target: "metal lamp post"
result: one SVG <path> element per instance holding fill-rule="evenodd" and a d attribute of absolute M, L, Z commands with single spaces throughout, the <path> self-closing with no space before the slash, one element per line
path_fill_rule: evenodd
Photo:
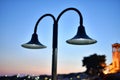
<path fill-rule="evenodd" d="M 68 8 L 64 10 L 57 16 L 59 17 L 55 18 L 52 14 L 46 14 L 40 17 L 36 23 L 34 30 L 34 34 L 33 32 L 31 40 L 27 43 L 21 45 L 22 47 L 32 49 L 37 49 L 46 48 L 46 46 L 45 46 L 39 42 L 37 32 L 37 28 L 39 23 L 43 18 L 48 16 L 52 17 L 53 21 L 54 21 L 53 28 L 53 38 L 52 51 L 53 49 L 52 54 L 53 52 L 52 57 L 52 80 L 57 80 L 57 60 L 58 44 L 58 22 L 60 18 L 63 14 L 64 13 L 70 10 L 72 10 L 78 13 L 80 20 L 80 24 L 78 28 L 77 34 L 71 39 L 67 40 L 66 42 L 70 44 L 81 45 L 87 45 L 96 43 L 97 41 L 91 38 L 86 34 L 85 29 L 83 25 L 83 19 L 82 15 L 78 9 L 74 8 Z"/>

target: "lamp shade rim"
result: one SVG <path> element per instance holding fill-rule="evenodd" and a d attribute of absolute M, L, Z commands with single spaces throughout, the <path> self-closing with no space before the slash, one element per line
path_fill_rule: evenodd
<path fill-rule="evenodd" d="M 78 39 L 70 39 L 66 41 L 67 43 L 77 45 L 87 45 L 96 43 L 97 41 L 93 39 L 80 38 L 76 38 Z"/>
<path fill-rule="evenodd" d="M 21 46 L 25 48 L 32 49 L 42 49 L 47 47 L 41 44 L 30 44 L 26 43 L 21 45 Z"/>

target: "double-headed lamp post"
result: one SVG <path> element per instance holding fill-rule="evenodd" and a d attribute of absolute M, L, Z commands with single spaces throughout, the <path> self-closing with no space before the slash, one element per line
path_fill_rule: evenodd
<path fill-rule="evenodd" d="M 39 42 L 37 32 L 37 28 L 39 23 L 43 18 L 48 16 L 52 17 L 53 21 L 54 21 L 53 28 L 53 39 L 52 50 L 53 48 L 52 54 L 53 52 L 52 57 L 52 80 L 57 80 L 57 60 L 58 44 L 58 22 L 63 13 L 68 12 L 66 11 L 72 10 L 78 13 L 80 20 L 80 24 L 78 28 L 77 34 L 71 39 L 67 40 L 66 42 L 70 44 L 80 45 L 84 45 L 93 44 L 97 42 L 97 41 L 91 38 L 86 34 L 85 29 L 83 25 L 83 19 L 82 15 L 78 9 L 74 8 L 68 8 L 64 10 L 57 16 L 59 17 L 55 18 L 52 14 L 46 14 L 40 17 L 36 23 L 35 25 L 34 32 L 32 35 L 32 36 L 31 40 L 27 43 L 23 44 L 22 47 L 32 49 L 39 49 L 46 48 L 46 46 L 45 46 Z"/>

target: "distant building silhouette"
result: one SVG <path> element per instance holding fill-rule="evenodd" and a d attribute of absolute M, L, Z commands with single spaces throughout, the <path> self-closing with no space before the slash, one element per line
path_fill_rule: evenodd
<path fill-rule="evenodd" d="M 118 43 L 114 43 L 116 44 L 112 44 L 112 63 L 106 67 L 105 73 L 107 74 L 108 73 L 115 73 L 120 72 L 120 44 Z"/>

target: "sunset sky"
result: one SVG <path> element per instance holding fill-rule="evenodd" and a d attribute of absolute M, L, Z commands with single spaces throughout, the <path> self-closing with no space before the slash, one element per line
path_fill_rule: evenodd
<path fill-rule="evenodd" d="M 28 42 L 31 38 L 34 28 L 34 26 L 37 20 L 43 15 L 47 13 L 53 14 L 56 18 L 57 18 L 61 11 L 62 11 L 67 8 L 72 7 L 76 8 L 82 13 L 83 19 L 83 24 L 85 27 L 87 34 L 92 38 L 97 40 L 98 42 L 96 44 L 88 45 L 71 45 L 66 43 L 66 40 L 71 38 L 76 34 L 78 26 L 79 26 L 79 18 L 78 14 L 74 11 L 69 11 L 62 15 L 59 21 L 58 40 L 58 74 L 76 72 L 81 72 L 85 71 L 85 67 L 82 67 L 82 61 L 83 57 L 96 53 L 100 55 L 106 55 L 106 59 L 107 59 L 106 63 L 109 64 L 112 62 L 112 49 L 111 45 L 114 43 L 120 43 L 120 0 L 0 0 L 0 75 L 5 75 L 24 74 L 33 74 L 37 75 L 42 74 L 51 74 L 52 52 L 52 38 L 53 20 L 49 17 L 44 18 L 40 23 L 38 27 L 38 33 L 39 39 L 41 43 L 47 46 L 47 48 L 45 49 L 39 49 L 35 50 L 31 49 L 26 49 L 22 47 L 21 48 L 21 44 Z"/>

